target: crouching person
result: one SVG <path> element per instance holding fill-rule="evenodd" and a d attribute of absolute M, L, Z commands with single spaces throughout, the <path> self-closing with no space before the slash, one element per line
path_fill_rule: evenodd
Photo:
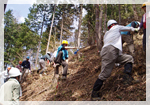
<path fill-rule="evenodd" d="M 5 83 L 1 86 L 0 91 L 0 103 L 3 103 L 4 105 L 8 104 L 6 105 L 14 105 L 18 104 L 21 90 L 21 85 L 20 87 L 19 79 L 21 75 L 20 70 L 16 68 L 11 68 L 9 72 L 9 75 L 10 79 Z M 13 102 L 10 102 L 11 101 Z"/>
<path fill-rule="evenodd" d="M 41 77 L 43 73 L 46 75 L 46 73 L 44 73 L 46 69 L 46 66 L 45 61 L 49 60 L 49 62 L 53 61 L 49 58 L 51 57 L 50 52 L 47 52 L 47 54 L 41 57 L 39 61 L 40 69 L 38 69 L 37 73 L 41 73 L 40 74 Z M 41 71 L 41 72 L 38 71 L 42 70 Z"/>
<path fill-rule="evenodd" d="M 67 76 L 68 64 L 68 57 L 69 57 L 67 49 L 65 48 L 68 44 L 68 41 L 64 40 L 62 41 L 62 45 L 58 47 L 57 53 L 56 57 L 54 61 L 55 73 L 55 75 L 58 79 L 59 75 L 59 66 L 62 65 L 63 67 L 62 79 L 64 79 L 65 80 Z"/>
<path fill-rule="evenodd" d="M 109 77 L 110 77 L 113 67 L 115 64 L 116 63 L 125 64 L 124 67 L 124 75 L 123 79 L 126 80 L 131 80 L 133 79 L 131 75 L 132 71 L 132 69 L 133 57 L 130 55 L 122 54 L 122 43 L 121 36 L 120 32 L 123 31 L 138 31 L 139 29 L 131 27 L 127 27 L 116 24 L 118 23 L 114 20 L 109 20 L 107 24 L 109 31 L 108 31 L 105 33 L 103 41 L 104 41 L 104 46 L 102 47 L 101 56 L 102 59 L 101 64 L 102 64 L 101 68 L 101 72 L 98 77 L 98 78 L 95 83 L 93 87 L 93 90 L 91 96 L 91 100 L 98 100 L 100 99 L 99 92 L 98 92 L 101 88 L 103 84 L 103 80 L 104 81 Z"/>

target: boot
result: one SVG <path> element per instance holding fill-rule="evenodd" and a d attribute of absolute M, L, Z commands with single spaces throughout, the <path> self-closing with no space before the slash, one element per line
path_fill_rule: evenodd
<path fill-rule="evenodd" d="M 65 78 L 67 78 L 65 74 L 62 74 L 62 78 L 60 79 L 65 80 L 67 79 Z"/>
<path fill-rule="evenodd" d="M 103 85 L 103 81 L 99 79 L 97 79 L 94 85 L 93 90 L 91 96 L 91 100 L 99 100 L 100 99 L 99 92 L 98 92 L 102 86 Z"/>
<path fill-rule="evenodd" d="M 66 76 L 62 76 L 61 80 L 62 78 L 62 80 L 66 80 Z"/>
<path fill-rule="evenodd" d="M 131 63 L 126 63 L 124 66 L 124 73 L 131 75 L 132 73 L 132 63 L 130 62 Z"/>
<path fill-rule="evenodd" d="M 91 100 L 92 101 L 96 101 L 101 99 L 98 91 L 92 91 Z"/>
<path fill-rule="evenodd" d="M 41 69 L 38 69 L 37 72 L 38 74 Z"/>

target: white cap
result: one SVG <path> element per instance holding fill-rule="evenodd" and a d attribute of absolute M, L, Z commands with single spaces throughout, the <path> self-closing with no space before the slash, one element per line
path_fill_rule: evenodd
<path fill-rule="evenodd" d="M 16 77 L 21 75 L 20 70 L 17 68 L 13 68 L 15 67 L 11 68 L 11 70 L 9 72 L 9 77 Z"/>
<path fill-rule="evenodd" d="M 116 20 L 109 20 L 107 23 L 107 27 L 108 27 L 113 24 L 118 22 L 114 21 Z"/>

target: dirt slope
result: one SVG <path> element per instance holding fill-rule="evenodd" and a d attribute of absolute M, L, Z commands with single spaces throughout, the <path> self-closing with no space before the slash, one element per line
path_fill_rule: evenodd
<path fill-rule="evenodd" d="M 77 56 L 70 57 L 69 64 L 68 77 L 66 81 L 59 81 L 59 85 L 52 80 L 54 73 L 53 67 L 48 67 L 47 71 L 47 75 L 42 75 L 44 76 L 40 78 L 38 74 L 36 73 L 31 74 L 33 75 L 28 76 L 27 80 L 22 84 L 23 92 L 23 96 L 19 99 L 22 101 L 89 101 L 92 90 L 92 88 L 100 72 L 101 62 L 101 60 L 99 54 L 98 54 L 96 46 L 88 46 L 88 47 L 81 49 L 80 54 L 81 52 L 81 58 L 77 59 Z M 133 66 L 133 78 L 136 80 L 140 80 L 138 81 L 140 82 L 129 85 L 122 82 L 122 77 L 124 68 L 123 65 L 122 65 L 118 67 L 114 66 L 111 76 L 105 81 L 103 86 L 100 91 L 102 99 L 102 101 L 145 101 L 146 99 L 146 72 L 145 59 L 144 55 L 142 51 L 141 38 L 141 36 L 136 36 L 135 47 L 135 52 L 136 54 L 134 58 L 135 62 Z M 128 53 L 126 47 L 123 49 L 125 53 Z M 60 70 L 61 72 L 61 67 Z"/>

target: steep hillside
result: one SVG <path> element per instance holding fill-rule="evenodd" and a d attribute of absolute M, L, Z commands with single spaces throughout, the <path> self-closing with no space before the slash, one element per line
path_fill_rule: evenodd
<path fill-rule="evenodd" d="M 69 60 L 69 64 L 68 77 L 66 81 L 59 81 L 59 83 L 56 83 L 53 78 L 54 72 L 54 71 L 53 67 L 48 67 L 47 71 L 47 75 L 43 75 L 43 77 L 40 77 L 37 73 L 33 73 L 33 74 L 28 76 L 25 82 L 21 84 L 22 86 L 23 92 L 23 96 L 19 99 L 22 101 L 89 101 L 90 99 L 91 94 L 93 85 L 99 74 L 101 69 L 101 60 L 98 52 L 96 46 L 87 46 L 89 47 L 82 48 L 80 51 L 81 58 L 80 56 L 79 60 L 76 55 L 72 56 Z M 118 67 L 114 66 L 111 76 L 104 83 L 103 87 L 100 91 L 102 99 L 100 100 L 105 101 L 145 101 L 146 99 L 146 74 L 145 57 L 142 51 L 142 47 L 141 43 L 142 43 L 141 37 L 140 35 L 133 38 L 137 41 L 135 41 L 135 54 L 134 58 L 135 62 L 133 66 L 133 77 L 135 80 L 139 80 L 139 82 L 135 83 L 129 85 L 122 82 L 122 77 L 124 68 L 123 64 Z M 125 46 L 124 49 L 124 53 L 128 53 L 128 52 Z M 61 68 L 60 66 L 60 70 L 61 72 Z"/>

